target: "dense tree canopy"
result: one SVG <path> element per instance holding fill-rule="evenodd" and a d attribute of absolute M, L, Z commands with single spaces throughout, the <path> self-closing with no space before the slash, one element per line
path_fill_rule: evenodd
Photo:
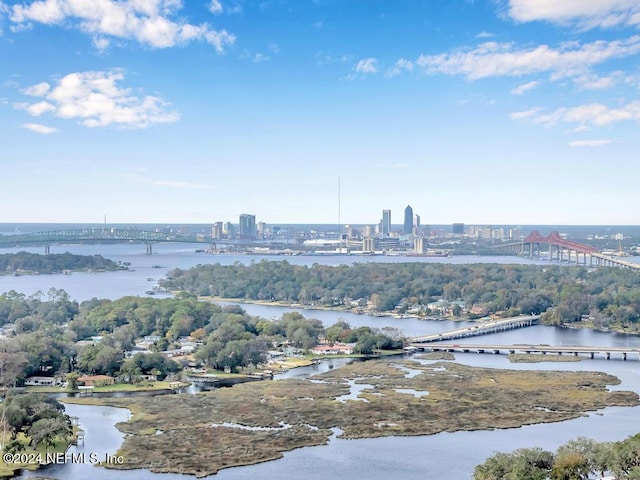
<path fill-rule="evenodd" d="M 486 264 L 459 265 L 428 263 L 360 263 L 352 265 L 328 266 L 315 264 L 310 267 L 280 262 L 262 261 L 248 265 L 203 265 L 187 270 L 174 269 L 163 285 L 169 289 L 186 291 L 194 294 L 243 299 L 295 302 L 306 305 L 319 304 L 331 307 L 356 308 L 367 306 L 376 311 L 405 311 L 410 307 L 429 314 L 427 305 L 438 300 L 461 301 L 467 306 L 482 305 L 488 313 L 501 313 L 508 315 L 545 313 L 543 320 L 551 324 L 560 324 L 579 320 L 588 314 L 596 327 L 614 326 L 638 332 L 640 324 L 640 275 L 633 271 L 611 267 L 590 268 L 572 265 L 508 265 Z"/>
<path fill-rule="evenodd" d="M 22 251 L 22 252 L 6 254 L 0 254 L 0 273 L 14 273 L 23 272 L 28 273 L 32 272 L 43 273 L 58 273 L 68 270 L 115 270 L 122 267 L 113 261 L 105 258 L 100 255 L 77 255 L 69 253 L 41 255 Z"/>
<path fill-rule="evenodd" d="M 619 442 L 599 442 L 583 437 L 570 441 L 558 448 L 555 454 L 537 448 L 517 450 L 511 453 L 496 453 L 474 469 L 474 480 L 586 480 L 613 474 L 617 480 L 640 480 L 640 433 Z"/>

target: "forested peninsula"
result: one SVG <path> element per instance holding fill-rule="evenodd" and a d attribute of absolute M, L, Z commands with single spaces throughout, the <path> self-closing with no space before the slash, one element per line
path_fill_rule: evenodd
<path fill-rule="evenodd" d="M 88 270 L 103 271 L 111 271 L 121 269 L 126 267 L 115 262 L 100 255 L 77 255 L 69 253 L 41 255 L 22 251 L 22 252 L 6 254 L 0 254 L 0 274 L 10 275 L 62 273 L 66 271 L 84 271 Z"/>
<path fill-rule="evenodd" d="M 640 333 L 640 276 L 634 271 L 611 267 L 590 268 L 572 265 L 523 265 L 477 264 L 459 265 L 428 263 L 359 263 L 351 265 L 329 266 L 315 264 L 310 267 L 281 262 L 262 261 L 248 265 L 202 265 L 186 270 L 172 270 L 162 285 L 172 291 L 186 291 L 196 295 L 230 299 L 298 304 L 306 307 L 343 309 L 359 313 L 410 315 L 423 318 L 439 317 L 473 319 L 494 315 L 507 317 L 522 314 L 542 314 L 543 323 L 554 325 L 572 324 L 603 330 L 614 330 L 631 333 Z"/>

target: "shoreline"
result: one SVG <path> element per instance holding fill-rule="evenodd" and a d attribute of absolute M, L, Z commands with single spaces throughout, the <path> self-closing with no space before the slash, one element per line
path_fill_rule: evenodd
<path fill-rule="evenodd" d="M 409 314 L 399 314 L 388 311 L 380 312 L 362 311 L 358 312 L 350 308 L 319 306 L 309 306 L 297 303 L 290 303 L 279 301 L 257 300 L 210 296 L 197 296 L 198 300 L 212 302 L 224 302 L 240 304 L 251 304 L 272 307 L 279 307 L 293 309 L 301 309 L 307 311 L 319 310 L 324 311 L 341 312 L 350 313 L 356 315 L 367 315 L 377 317 L 385 317 L 399 319 L 411 318 L 423 321 L 441 321 L 464 322 L 477 322 L 482 320 L 482 318 L 450 317 L 421 316 Z M 605 329 L 598 328 L 589 324 L 581 324 L 581 322 L 576 322 L 559 325 L 554 325 L 540 324 L 546 326 L 555 326 L 568 329 L 585 329 L 602 333 L 614 333 L 627 335 L 640 336 L 640 331 L 636 332 L 630 332 L 623 329 L 613 327 Z M 178 292 L 171 292 L 175 294 Z"/>
<path fill-rule="evenodd" d="M 408 318 L 414 318 L 419 320 L 434 321 L 474 321 L 476 320 L 465 318 L 449 318 L 428 316 L 422 317 L 417 315 L 405 314 L 400 314 L 389 311 L 381 312 L 376 312 L 365 310 L 356 311 L 352 308 L 311 305 L 312 306 L 296 303 L 277 301 L 232 298 L 212 296 L 197 296 L 198 300 L 211 302 L 214 303 L 219 302 L 255 304 L 255 305 L 279 307 L 294 309 L 301 309 L 307 311 L 319 310 L 322 311 L 330 311 L 350 313 L 356 315 L 367 315 L 377 317 L 387 317 L 399 319 Z M 179 292 L 171 292 L 175 294 Z"/>
<path fill-rule="evenodd" d="M 445 431 L 474 431 L 513 428 L 528 425 L 561 422 L 612 406 L 637 406 L 639 398 L 635 392 L 612 391 L 603 386 L 619 384 L 619 380 L 611 375 L 592 372 L 565 372 L 529 371 L 525 373 L 536 388 L 534 409 L 517 413 L 513 408 L 512 395 L 531 395 L 529 382 L 522 383 L 523 371 L 472 367 L 454 363 L 418 365 L 410 361 L 397 362 L 405 367 L 421 369 L 427 375 L 406 378 L 403 369 L 386 362 L 375 361 L 348 365 L 319 375 L 314 383 L 292 379 L 270 382 L 257 382 L 195 395 L 165 396 L 153 400 L 145 398 L 73 398 L 67 403 L 109 406 L 128 409 L 132 415 L 128 422 L 117 423 L 116 428 L 125 436 L 116 453 L 128 460 L 122 465 L 101 465 L 107 468 L 130 470 L 144 468 L 156 473 L 187 473 L 199 477 L 213 474 L 224 468 L 251 465 L 281 458 L 285 452 L 308 446 L 325 444 L 334 436 L 329 427 L 342 429 L 339 438 L 366 438 L 433 435 Z M 372 390 L 357 395 L 366 402 L 340 400 L 351 391 L 345 380 L 364 378 Z M 420 391 L 428 389 L 430 394 L 418 402 L 405 393 L 394 393 L 400 382 L 402 387 Z M 218 447 L 221 456 L 218 463 L 212 463 L 206 449 L 192 451 L 194 444 Z M 143 461 L 152 452 L 163 462 L 151 466 Z M 314 402 L 291 402 L 292 385 L 296 385 L 294 398 L 317 400 Z M 188 439 L 181 437 L 186 427 L 191 433 Z M 190 461 L 185 461 L 181 455 L 188 450 Z M 159 411 L 172 413 L 158 418 Z M 466 378 L 464 384 L 451 377 Z M 443 366 L 449 373 L 437 374 Z M 457 415 L 446 414 L 451 409 L 458 411 Z M 244 405 L 242 413 L 238 413 L 237 405 Z M 496 417 L 496 408 L 503 414 Z"/>

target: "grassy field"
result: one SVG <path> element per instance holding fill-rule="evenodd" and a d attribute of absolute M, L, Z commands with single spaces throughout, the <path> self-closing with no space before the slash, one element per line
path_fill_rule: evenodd
<path fill-rule="evenodd" d="M 606 386 L 620 383 L 616 377 L 598 372 L 525 371 L 477 368 L 444 361 L 426 365 L 400 357 L 392 363 L 385 360 L 358 362 L 315 376 L 313 381 L 292 379 L 248 383 L 195 395 L 176 395 L 99 399 L 73 399 L 82 403 L 106 404 L 130 408 L 135 414 L 130 421 L 118 424 L 118 428 L 127 435 L 118 455 L 124 455 L 125 463 L 115 468 L 147 468 L 157 472 L 181 472 L 204 476 L 232 466 L 252 464 L 278 458 L 287 451 L 309 445 L 319 445 L 327 442 L 333 427 L 342 428 L 344 438 L 366 438 L 396 435 L 425 435 L 448 431 L 510 428 L 531 424 L 568 420 L 610 405 L 638 405 L 638 395 L 632 392 L 608 391 Z M 336 397 L 350 392 L 346 378 L 368 386 L 357 400 L 337 401 Z M 219 426 L 225 422 L 251 427 L 269 427 L 266 431 Z M 411 389 L 430 392 L 421 398 L 397 390 Z M 421 370 L 421 374 L 408 378 L 401 366 Z"/>
<path fill-rule="evenodd" d="M 93 391 L 96 392 L 134 392 L 147 391 L 166 390 L 170 389 L 171 382 L 163 381 L 158 381 L 156 382 L 144 382 L 131 384 L 125 383 L 117 383 L 112 385 L 96 386 Z M 24 392 L 35 393 L 76 393 L 79 391 L 77 390 L 66 389 L 61 387 L 26 387 Z M 189 384 L 185 383 L 181 386 L 188 386 Z"/>

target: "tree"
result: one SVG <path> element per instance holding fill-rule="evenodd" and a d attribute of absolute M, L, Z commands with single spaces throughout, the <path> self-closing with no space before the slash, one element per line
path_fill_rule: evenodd
<path fill-rule="evenodd" d="M 523 448 L 510 453 L 498 453 L 488 459 L 482 464 L 477 466 L 474 470 L 474 480 L 546 480 L 551 470 L 553 463 L 553 454 L 538 448 L 527 449 Z"/>
<path fill-rule="evenodd" d="M 71 390 L 77 390 L 78 386 L 78 380 L 81 376 L 76 372 L 71 372 L 66 375 L 67 384 L 67 388 Z"/>
<path fill-rule="evenodd" d="M 56 417 L 54 418 L 43 418 L 36 421 L 29 429 L 29 436 L 31 439 L 31 444 L 36 447 L 44 443 L 47 449 L 47 450 L 55 444 L 56 438 L 60 437 L 65 438 L 71 434 L 71 428 L 68 421 L 61 417 Z"/>
<path fill-rule="evenodd" d="M 565 455 L 573 454 L 577 454 L 583 457 L 588 467 L 588 474 L 599 474 L 599 476 L 604 476 L 606 472 L 610 471 L 613 463 L 613 453 L 611 444 L 604 442 L 598 442 L 592 439 L 581 437 L 570 441 L 559 447 L 556 453 L 556 461 L 562 461 Z"/>
<path fill-rule="evenodd" d="M 624 478 L 637 480 L 640 479 L 640 434 L 637 434 L 623 441 L 614 443 L 612 447 L 614 459 L 612 469 L 617 478 Z"/>
<path fill-rule="evenodd" d="M 559 454 L 556 458 L 552 468 L 551 477 L 552 480 L 585 480 L 589 478 L 589 470 L 590 472 L 589 462 L 585 455 L 575 451 L 570 451 L 565 453 Z"/>

